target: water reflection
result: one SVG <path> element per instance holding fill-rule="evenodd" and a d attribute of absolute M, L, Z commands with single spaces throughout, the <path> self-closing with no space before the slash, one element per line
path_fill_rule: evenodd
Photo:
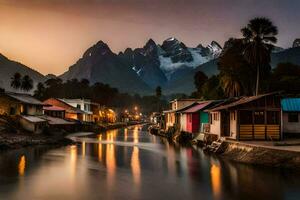
<path fill-rule="evenodd" d="M 139 151 L 138 147 L 133 147 L 133 150 L 131 160 L 131 165 L 132 171 L 134 182 L 137 185 L 139 185 L 140 182 L 141 170 L 139 156 Z"/>
<path fill-rule="evenodd" d="M 221 170 L 219 165 L 215 163 L 212 163 L 210 171 L 211 179 L 211 183 L 212 187 L 213 195 L 215 199 L 220 199 L 221 187 Z"/>
<path fill-rule="evenodd" d="M 233 163 L 204 154 L 201 149 L 194 147 L 183 147 L 158 137 L 150 135 L 144 129 L 134 127 L 126 129 L 110 131 L 96 136 L 79 144 L 57 149 L 36 148 L 0 153 L 0 199 L 175 199 L 226 199 L 230 200 L 241 199 L 300 199 L 300 193 L 298 189 L 300 184 L 300 176 L 299 172 L 249 166 Z M 155 144 L 144 149 L 137 146 L 120 146 L 113 144 L 101 144 L 104 140 Z M 88 142 L 95 139 L 94 143 Z"/>
<path fill-rule="evenodd" d="M 18 167 L 18 172 L 20 176 L 23 176 L 25 172 L 26 162 L 25 155 L 22 155 L 19 162 Z"/>

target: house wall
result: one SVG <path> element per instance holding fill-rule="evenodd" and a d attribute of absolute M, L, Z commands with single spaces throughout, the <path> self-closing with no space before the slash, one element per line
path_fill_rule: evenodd
<path fill-rule="evenodd" d="M 15 112 L 14 115 L 20 115 L 21 111 L 21 105 L 16 101 L 11 98 L 10 98 L 6 96 L 0 96 L 0 113 L 1 115 L 5 114 L 10 115 L 11 113 L 11 109 L 12 107 Z"/>
<path fill-rule="evenodd" d="M 26 113 L 23 114 L 27 115 L 42 115 L 43 113 L 43 111 L 42 106 L 38 105 L 23 105 L 24 111 L 26 110 Z"/>
<path fill-rule="evenodd" d="M 183 131 L 187 131 L 187 126 L 186 128 L 187 124 L 187 114 L 181 113 L 180 120 L 181 121 L 180 124 L 181 125 L 180 130 Z"/>
<path fill-rule="evenodd" d="M 221 122 L 220 124 L 221 113 L 219 112 L 211 112 L 210 115 L 211 115 L 210 118 L 210 133 L 213 134 L 220 136 L 221 136 Z M 219 118 L 218 116 L 218 120 L 214 119 L 213 114 L 218 114 Z"/>
<path fill-rule="evenodd" d="M 187 132 L 194 133 L 200 132 L 199 131 L 199 124 L 200 122 L 199 117 L 199 113 L 188 113 L 187 116 Z"/>
<path fill-rule="evenodd" d="M 237 137 L 237 111 L 231 111 L 230 114 L 230 137 L 236 139 Z"/>
<path fill-rule="evenodd" d="M 174 126 L 175 122 L 175 113 L 166 113 L 166 129 L 168 129 L 170 127 Z"/>
<path fill-rule="evenodd" d="M 288 113 L 284 112 L 283 113 L 282 117 L 283 123 L 282 122 L 283 126 L 283 132 L 286 133 L 299 133 L 300 135 L 300 120 L 297 122 L 288 122 Z M 298 113 L 298 119 L 300 119 L 300 113 Z"/>
<path fill-rule="evenodd" d="M 30 122 L 23 118 L 20 119 L 20 123 L 22 127 L 22 128 L 30 132 L 38 134 L 42 133 L 46 125 L 46 123 L 44 122 L 36 123 Z"/>

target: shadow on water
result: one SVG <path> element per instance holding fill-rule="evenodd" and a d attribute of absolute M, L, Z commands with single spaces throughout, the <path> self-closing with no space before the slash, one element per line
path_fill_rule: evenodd
<path fill-rule="evenodd" d="M 257 167 L 230 162 L 206 154 L 200 149 L 194 146 L 188 146 L 184 147 L 160 137 L 154 136 L 147 133 L 147 127 L 141 126 L 134 126 L 128 128 L 108 131 L 95 136 L 86 136 L 76 138 L 81 144 L 55 149 L 44 147 L 38 147 L 0 153 L 0 199 L 115 199 L 231 199 L 300 199 L 300 176 L 299 172 L 268 168 Z"/>

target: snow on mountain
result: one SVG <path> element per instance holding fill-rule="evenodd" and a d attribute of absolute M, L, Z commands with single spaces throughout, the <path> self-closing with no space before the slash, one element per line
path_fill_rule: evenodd
<path fill-rule="evenodd" d="M 162 46 L 159 47 L 159 55 L 160 67 L 165 74 L 168 79 L 170 79 L 171 75 L 177 71 L 177 70 L 181 70 L 187 68 L 187 67 L 192 68 L 196 68 L 196 67 L 218 57 L 222 53 L 222 48 L 217 42 L 213 41 L 206 47 L 199 45 L 195 48 L 186 47 L 186 45 L 174 38 L 169 38 L 163 42 Z"/>

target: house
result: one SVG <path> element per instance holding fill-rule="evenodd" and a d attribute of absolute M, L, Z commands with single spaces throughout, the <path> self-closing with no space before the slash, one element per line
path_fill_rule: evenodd
<path fill-rule="evenodd" d="M 171 109 L 169 110 L 163 111 L 163 113 L 165 117 L 165 128 L 166 130 L 171 127 L 178 126 L 177 128 L 180 128 L 180 113 L 176 112 L 178 111 L 189 106 L 200 100 L 198 99 L 176 99 L 172 101 L 170 101 L 170 105 Z"/>
<path fill-rule="evenodd" d="M 86 115 L 90 115 L 90 114 L 85 112 L 85 111 L 79 109 L 79 108 L 72 106 L 74 105 L 69 104 L 65 101 L 61 99 L 55 98 L 51 98 L 46 100 L 43 102 L 45 105 L 51 106 L 55 106 L 54 109 L 57 109 L 57 107 L 61 108 L 65 110 L 65 118 L 67 119 L 71 119 L 81 121 L 85 121 L 87 117 L 83 117 Z M 52 116 L 51 114 L 50 116 Z M 80 107 L 81 109 L 81 106 Z"/>
<path fill-rule="evenodd" d="M 47 125 L 47 120 L 44 119 L 38 116 L 27 116 L 21 115 L 20 119 L 20 123 L 22 127 L 23 128 L 28 131 L 31 132 L 38 134 L 42 133 L 45 129 Z"/>
<path fill-rule="evenodd" d="M 83 111 L 82 116 L 82 121 L 87 122 L 93 122 L 93 113 L 91 109 L 91 104 L 92 104 L 90 100 L 86 99 L 59 99 L 62 101 L 82 111 Z"/>
<path fill-rule="evenodd" d="M 52 106 L 44 106 L 43 109 L 45 115 L 53 117 L 60 118 L 64 119 L 65 117 L 65 112 L 66 110 L 64 108 L 56 106 L 50 105 Z"/>
<path fill-rule="evenodd" d="M 209 122 L 209 114 L 206 112 L 204 112 L 204 109 L 209 108 L 207 107 L 213 103 L 213 101 L 208 101 L 206 102 L 200 102 L 192 107 L 189 108 L 182 111 L 182 115 L 185 116 L 186 124 L 186 126 L 185 131 L 191 133 L 197 133 L 204 132 L 204 124 L 208 124 Z"/>
<path fill-rule="evenodd" d="M 282 129 L 284 136 L 291 137 L 299 137 L 300 135 L 300 98 L 284 98 L 286 99 L 282 99 L 281 103 L 282 109 Z"/>
<path fill-rule="evenodd" d="M 242 140 L 278 140 L 282 139 L 281 124 L 281 111 L 280 96 L 276 93 L 265 94 L 256 96 L 244 97 L 229 100 L 222 103 L 212 108 L 208 109 L 210 116 L 210 133 L 215 134 L 219 136 L 227 139 Z"/>
<path fill-rule="evenodd" d="M 3 115 L 8 115 L 12 117 L 16 117 L 19 121 L 21 125 L 25 130 L 36 133 L 42 133 L 47 124 L 47 121 L 43 119 L 39 118 L 39 116 L 43 115 L 43 106 L 44 104 L 30 95 L 17 93 L 4 92 L 0 94 L 0 114 Z"/>

